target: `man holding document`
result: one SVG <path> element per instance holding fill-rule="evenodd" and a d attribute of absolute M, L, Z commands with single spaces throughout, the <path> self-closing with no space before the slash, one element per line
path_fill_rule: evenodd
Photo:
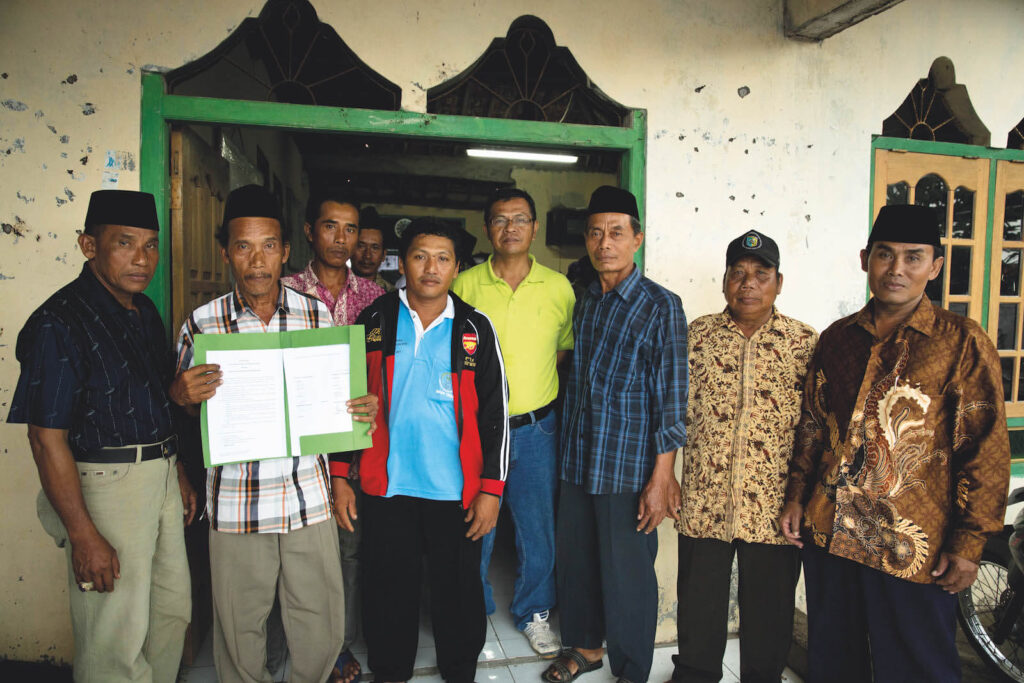
<path fill-rule="evenodd" d="M 281 612 L 292 660 L 292 681 L 325 681 L 344 637 L 344 601 L 337 535 L 330 521 L 332 514 L 325 455 L 302 455 L 317 441 L 307 424 L 325 417 L 300 406 L 308 392 L 309 364 L 316 361 L 316 347 L 292 355 L 264 339 L 238 340 L 238 354 L 222 354 L 226 364 L 194 363 L 210 339 L 204 335 L 280 333 L 271 341 L 288 339 L 293 347 L 306 346 L 294 332 L 331 327 L 331 315 L 321 302 L 280 285 L 279 278 L 289 253 L 288 234 L 274 197 L 257 185 L 232 190 L 226 202 L 224 218 L 217 236 L 236 285 L 235 290 L 196 309 L 184 323 L 178 341 L 177 377 L 170 389 L 171 400 L 190 409 L 217 396 L 207 407 L 203 426 L 207 463 L 207 510 L 210 520 L 210 556 L 214 610 L 214 661 L 220 681 L 265 681 L 266 642 L 265 623 L 278 591 L 281 597 Z M 347 401 L 344 411 L 360 422 L 373 422 L 377 409 L 376 396 Z M 347 381 L 348 363 L 322 357 L 326 377 Z M 290 394 L 286 408 L 283 401 L 285 376 Z M 352 425 L 338 425 L 336 431 L 352 430 Z M 354 377 L 350 388 L 359 388 Z"/>
<path fill-rule="evenodd" d="M 447 683 L 468 683 L 474 680 L 477 659 L 485 641 L 486 620 L 480 571 L 481 539 L 494 527 L 508 467 L 509 443 L 505 373 L 495 330 L 487 316 L 448 292 L 456 271 L 456 230 L 431 218 L 414 219 L 402 234 L 400 267 L 408 286 L 377 299 L 358 318 L 366 331 L 368 382 L 372 391 L 383 398 L 372 446 L 361 453 L 359 484 L 362 489 L 362 527 L 363 623 L 370 667 L 377 681 L 408 681 L 412 676 L 417 647 L 422 564 L 426 557 L 438 669 Z M 347 479 L 351 453 L 330 456 L 336 515 L 343 526 L 356 511 L 355 497 Z"/>

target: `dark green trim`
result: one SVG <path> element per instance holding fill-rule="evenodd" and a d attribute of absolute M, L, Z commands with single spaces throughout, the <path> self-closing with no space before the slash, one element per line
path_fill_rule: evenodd
<path fill-rule="evenodd" d="M 140 190 L 154 194 L 159 220 L 163 233 L 159 245 L 160 259 L 152 281 L 145 292 L 154 302 L 164 321 L 165 327 L 169 325 L 171 312 L 170 279 L 171 246 L 169 212 L 169 127 L 161 112 L 161 106 L 164 95 L 164 80 L 159 74 L 144 73 L 142 79 L 141 125 L 139 162 L 140 170 Z M 168 330 L 174 339 L 178 330 Z"/>
<path fill-rule="evenodd" d="M 619 182 L 621 186 L 628 188 L 637 198 L 639 218 L 646 232 L 645 172 L 646 162 L 647 115 L 645 110 L 633 110 L 632 115 L 632 123 L 633 143 L 630 149 L 625 152 L 621 161 Z M 634 256 L 634 262 L 643 271 L 645 261 L 646 239 Z"/>
<path fill-rule="evenodd" d="M 438 139 L 489 144 L 513 144 L 519 146 L 619 151 L 623 153 L 619 184 L 637 195 L 642 220 L 645 215 L 645 188 L 647 120 L 645 110 L 632 110 L 632 126 L 627 128 L 429 114 L 401 111 L 368 110 L 183 96 L 166 94 L 162 74 L 143 73 L 140 167 L 140 189 L 155 194 L 162 225 L 169 226 L 169 124 L 173 121 L 228 125 L 263 126 L 293 130 L 309 130 Z M 155 302 L 166 324 L 170 316 L 170 238 L 161 240 L 161 263 L 147 292 Z M 634 259 L 643 268 L 645 251 L 641 248 Z"/>
<path fill-rule="evenodd" d="M 367 135 L 396 135 L 406 137 L 425 137 L 486 143 L 511 143 L 535 147 L 591 148 L 614 150 L 631 150 L 635 143 L 635 129 L 625 128 L 418 113 L 413 112 L 341 108 L 268 102 L 227 100 L 166 94 L 162 100 L 162 111 L 165 119 L 169 120 L 251 126 L 264 126 L 294 130 L 334 131 Z"/>
<path fill-rule="evenodd" d="M 982 328 L 989 330 L 989 316 L 990 290 L 992 274 L 992 246 L 994 222 L 994 211 L 996 194 L 997 159 L 990 159 L 988 196 L 986 224 L 985 259 L 983 273 L 982 308 Z"/>
<path fill-rule="evenodd" d="M 1024 476 L 1024 459 L 1016 458 L 1016 457 L 1011 460 L 1011 468 L 1010 466 L 1011 477 L 1019 478 Z"/>

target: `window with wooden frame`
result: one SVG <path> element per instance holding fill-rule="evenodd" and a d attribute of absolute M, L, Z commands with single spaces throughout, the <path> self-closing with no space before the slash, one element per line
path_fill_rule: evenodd
<path fill-rule="evenodd" d="M 974 112 L 964 86 L 956 84 L 951 61 L 941 57 L 934 62 L 928 76 L 917 83 L 900 107 L 883 124 L 883 135 L 873 138 L 871 220 L 885 204 L 915 204 L 933 207 L 940 221 L 945 264 L 939 277 L 927 288 L 927 295 L 935 304 L 978 321 L 989 334 L 999 352 L 1008 427 L 1024 430 L 1024 273 L 1021 266 L 1024 246 L 1024 122 L 1008 134 L 1007 149 L 990 148 L 990 133 Z"/>

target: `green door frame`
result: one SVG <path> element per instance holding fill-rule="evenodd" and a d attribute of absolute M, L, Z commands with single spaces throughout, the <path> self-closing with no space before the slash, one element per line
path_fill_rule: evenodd
<path fill-rule="evenodd" d="M 166 94 L 164 78 L 158 73 L 147 72 L 142 75 L 140 170 L 140 189 L 154 195 L 162 224 L 168 226 L 170 169 L 169 130 L 171 122 L 192 122 L 206 124 L 261 126 L 301 131 L 318 131 L 520 146 L 622 152 L 619 184 L 636 195 L 642 222 L 645 216 L 646 110 L 632 109 L 630 128 L 430 114 L 221 99 Z M 165 239 L 160 242 L 160 264 L 147 292 L 168 325 L 170 314 L 170 240 Z M 638 266 L 643 268 L 644 252 L 642 246 L 635 259 Z"/>

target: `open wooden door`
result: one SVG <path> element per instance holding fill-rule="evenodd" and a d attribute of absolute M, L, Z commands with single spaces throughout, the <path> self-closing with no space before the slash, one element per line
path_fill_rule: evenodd
<path fill-rule="evenodd" d="M 214 233 L 222 220 L 224 205 L 230 189 L 228 163 L 196 132 L 186 127 L 173 127 L 171 134 L 171 190 L 170 194 L 172 335 L 176 340 L 183 321 L 195 308 L 230 290 L 232 286 L 227 265 L 223 261 Z M 212 600 L 209 568 L 208 521 L 201 520 L 197 518 L 185 533 L 192 585 L 193 614 L 186 636 L 183 658 L 184 664 L 191 665 L 209 632 L 212 621 Z M 181 434 L 181 458 L 190 482 L 198 494 L 200 511 L 205 503 L 205 480 L 198 420 L 183 419 Z"/>
<path fill-rule="evenodd" d="M 172 328 L 175 338 L 186 317 L 197 307 L 229 291 L 232 286 L 227 265 L 223 262 L 215 234 L 223 215 L 224 206 L 229 190 L 229 164 L 204 139 L 187 127 L 173 127 L 171 134 L 171 181 L 170 208 L 172 272 Z"/>

